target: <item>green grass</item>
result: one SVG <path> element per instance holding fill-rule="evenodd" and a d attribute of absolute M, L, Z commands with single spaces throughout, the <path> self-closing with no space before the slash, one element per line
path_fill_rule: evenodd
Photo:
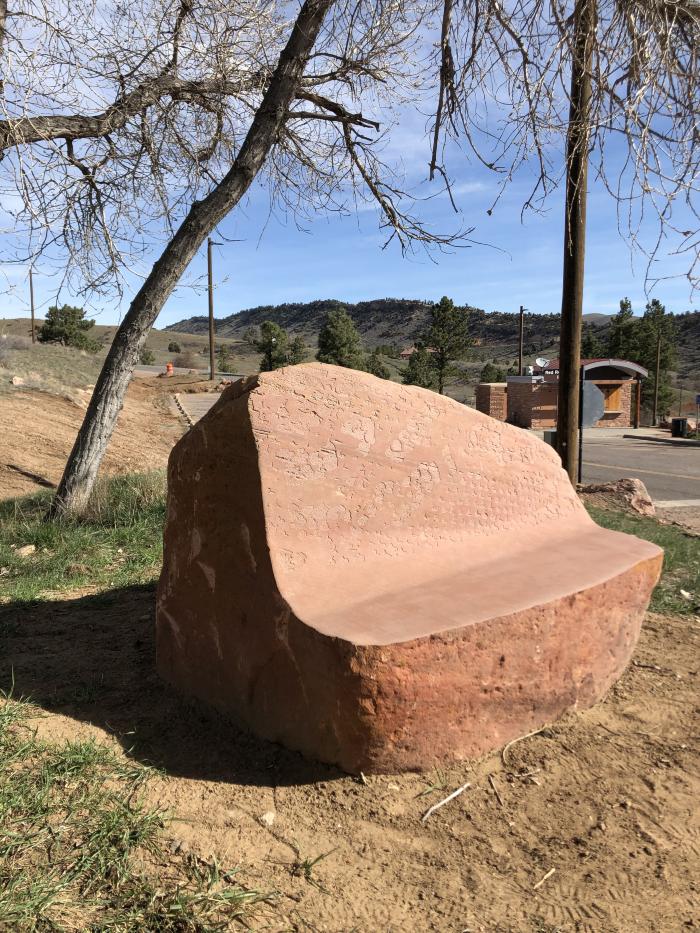
<path fill-rule="evenodd" d="M 677 526 L 662 524 L 653 519 L 638 517 L 626 513 L 589 506 L 588 511 L 596 522 L 603 527 L 635 535 L 658 545 L 664 549 L 664 565 L 661 579 L 653 594 L 650 607 L 654 611 L 667 613 L 690 614 L 697 612 L 700 605 L 700 537 L 685 532 Z M 688 600 L 681 593 L 682 589 L 692 597 Z"/>
<path fill-rule="evenodd" d="M 34 724 L 39 713 L 28 703 L 5 697 L 0 707 L 0 929 L 23 931 L 169 931 L 201 933 L 231 928 L 232 922 L 264 897 L 237 884 L 235 874 L 190 856 L 176 860 L 165 853 L 162 832 L 167 815 L 146 805 L 143 792 L 152 774 L 94 741 L 48 743 L 38 738 Z M 158 867 L 168 862 L 166 877 L 158 877 Z"/>
<path fill-rule="evenodd" d="M 76 589 L 90 585 L 105 589 L 151 581 L 158 574 L 162 555 L 162 528 L 165 510 L 165 480 L 162 472 L 113 478 L 99 482 L 90 502 L 86 515 L 78 521 L 66 519 L 47 523 L 44 516 L 52 493 L 44 492 L 0 504 L 0 602 L 27 602 L 56 591 Z M 20 556 L 17 551 L 27 545 L 35 545 L 36 551 L 29 556 Z"/>

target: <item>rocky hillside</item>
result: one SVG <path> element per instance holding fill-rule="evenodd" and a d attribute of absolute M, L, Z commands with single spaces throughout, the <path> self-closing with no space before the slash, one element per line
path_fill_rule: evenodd
<path fill-rule="evenodd" d="M 367 348 L 384 345 L 400 350 L 414 342 L 426 328 L 431 303 L 419 300 L 384 298 L 352 304 L 332 299 L 256 307 L 216 320 L 216 332 L 219 337 L 242 340 L 247 329 L 259 327 L 264 320 L 275 320 L 293 336 L 300 336 L 311 346 L 315 346 L 318 334 L 327 313 L 334 308 L 345 307 L 354 320 Z M 486 311 L 467 305 L 476 346 L 470 357 L 474 363 L 484 358 L 511 362 L 517 355 L 518 331 L 518 314 Z M 678 378 L 690 384 L 700 383 L 700 311 L 676 315 L 678 338 L 679 364 Z M 525 315 L 524 346 L 526 361 L 531 362 L 536 355 L 558 356 L 559 314 L 529 314 Z M 206 335 L 209 323 L 205 316 L 190 318 L 169 326 L 166 330 L 185 334 Z M 585 320 L 605 342 L 611 316 L 598 313 L 585 315 Z"/>
<path fill-rule="evenodd" d="M 413 343 L 427 326 L 430 303 L 418 300 L 384 298 L 354 304 L 331 299 L 300 303 L 287 303 L 275 306 L 267 305 L 245 310 L 216 321 L 216 335 L 241 339 L 248 328 L 257 327 L 265 320 L 275 320 L 293 336 L 301 336 L 310 344 L 315 344 L 319 331 L 328 312 L 334 308 L 345 307 L 354 320 L 366 346 L 393 345 L 400 349 Z M 477 308 L 469 307 L 473 332 L 477 342 L 509 354 L 517 347 L 518 315 L 496 312 L 489 313 Z M 555 345 L 559 331 L 559 315 L 526 314 L 525 343 L 527 353 L 543 352 Z M 183 333 L 202 334 L 207 332 L 208 321 L 205 316 L 188 318 L 171 326 L 167 330 Z"/>

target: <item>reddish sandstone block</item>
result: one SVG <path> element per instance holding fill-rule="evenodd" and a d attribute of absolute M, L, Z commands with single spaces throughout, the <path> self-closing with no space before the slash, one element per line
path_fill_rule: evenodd
<path fill-rule="evenodd" d="M 212 703 L 263 736 L 354 772 L 422 768 L 481 754 L 559 717 L 565 710 L 594 704 L 622 672 L 634 648 L 644 611 L 660 571 L 662 551 L 645 541 L 596 527 L 582 507 L 551 449 L 533 436 L 425 390 L 401 386 L 355 371 L 309 363 L 243 380 L 226 390 L 217 404 L 174 448 L 170 460 L 164 563 L 158 594 L 157 629 L 158 668 L 163 676 L 184 691 Z"/>

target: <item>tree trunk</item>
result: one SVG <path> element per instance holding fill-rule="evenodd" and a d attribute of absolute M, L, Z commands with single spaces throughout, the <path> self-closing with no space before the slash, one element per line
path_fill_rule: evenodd
<path fill-rule="evenodd" d="M 574 15 L 574 30 L 571 69 L 570 109 L 567 142 L 565 224 L 557 421 L 557 447 L 564 468 L 575 486 L 577 477 L 580 388 L 580 355 L 584 277 L 588 155 L 590 128 L 591 67 L 596 21 L 595 0 L 577 0 Z"/>
<path fill-rule="evenodd" d="M 78 514 L 84 510 L 118 417 L 131 376 L 146 338 L 160 311 L 195 254 L 214 229 L 239 202 L 260 170 L 282 127 L 326 13 L 335 0 L 306 0 L 300 11 L 288 42 L 282 53 L 270 83 L 232 167 L 224 178 L 205 199 L 194 203 L 178 230 L 154 265 L 152 271 L 135 297 L 115 336 L 97 382 L 84 420 L 70 455 L 50 510 L 50 516 L 65 513 Z"/>

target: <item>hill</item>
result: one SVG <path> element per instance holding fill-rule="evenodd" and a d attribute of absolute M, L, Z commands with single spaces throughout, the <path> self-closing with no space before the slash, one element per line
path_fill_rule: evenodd
<path fill-rule="evenodd" d="M 286 303 L 278 305 L 264 305 L 242 311 L 216 321 L 216 336 L 242 339 L 249 328 L 258 327 L 266 320 L 274 320 L 292 335 L 301 337 L 309 344 L 314 346 L 326 315 L 334 308 L 344 307 L 353 319 L 367 348 L 390 344 L 399 349 L 411 345 L 426 328 L 432 303 L 420 300 L 384 298 L 355 303 L 344 302 L 334 299 L 318 300 L 306 303 Z M 489 312 L 467 305 L 477 347 L 481 344 L 488 347 L 491 355 L 497 359 L 512 358 L 517 351 L 518 314 Z M 525 314 L 525 354 L 537 354 L 556 349 L 559 332 L 559 314 Z M 164 330 L 197 335 L 207 333 L 208 319 L 199 315 L 171 325 Z"/>
<path fill-rule="evenodd" d="M 242 340 L 247 330 L 269 319 L 277 322 L 293 336 L 300 336 L 312 347 L 316 345 L 318 333 L 328 312 L 334 308 L 345 307 L 353 319 L 367 348 L 392 344 L 398 350 L 410 345 L 420 336 L 427 324 L 431 302 L 421 300 L 384 298 L 364 302 L 352 303 L 331 299 L 308 302 L 257 306 L 216 320 L 217 337 Z M 501 362 L 517 357 L 518 334 L 518 314 L 497 311 L 489 312 L 466 305 L 476 346 L 472 359 L 489 358 Z M 679 379 L 691 382 L 700 382 L 700 311 L 676 315 L 679 353 Z M 558 356 L 559 314 L 543 314 L 525 313 L 524 347 L 526 360 L 531 363 L 536 355 Z M 196 316 L 166 327 L 165 331 L 201 336 L 207 334 L 208 320 L 205 316 Z M 584 315 L 584 321 L 605 341 L 612 316 L 601 312 Z"/>

